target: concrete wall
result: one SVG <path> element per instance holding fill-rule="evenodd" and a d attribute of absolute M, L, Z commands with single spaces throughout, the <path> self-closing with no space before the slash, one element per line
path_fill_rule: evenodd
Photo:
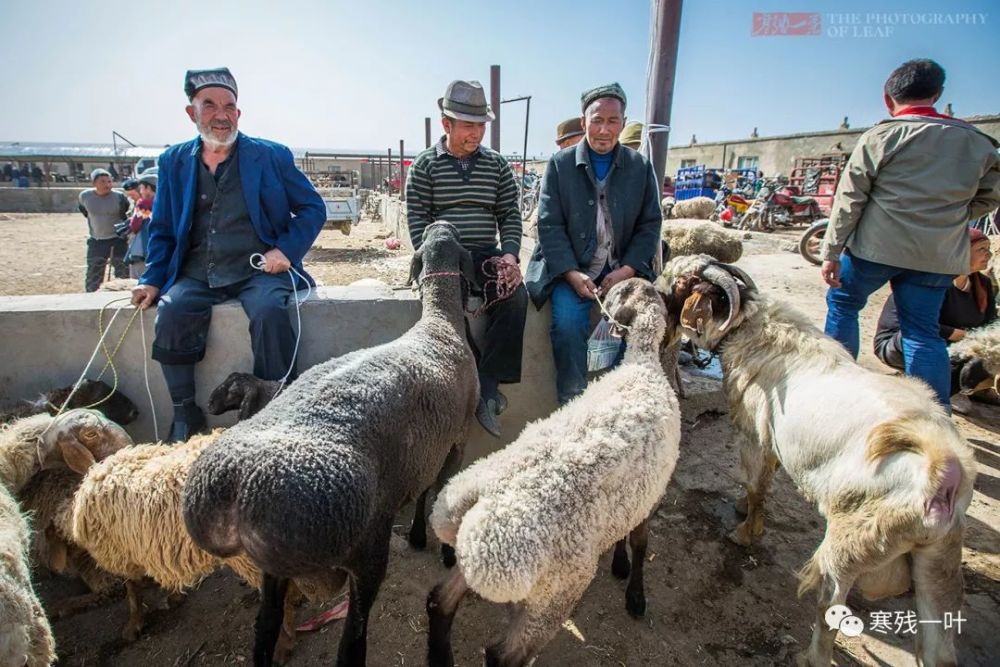
<path fill-rule="evenodd" d="M 36 187 L 22 188 L 0 187 L 0 212 L 37 213 L 59 213 L 76 212 L 79 193 L 86 188 L 78 186 L 69 187 Z"/>
<path fill-rule="evenodd" d="M 0 298 L 0 400 L 3 405 L 76 381 L 97 344 L 97 319 L 101 306 L 120 295 L 109 292 L 85 294 Z M 321 288 L 302 308 L 303 328 L 299 365 L 300 371 L 338 355 L 393 340 L 404 333 L 420 316 L 420 303 L 412 291 L 358 286 Z M 493 439 L 475 423 L 468 446 L 467 461 L 494 450 L 516 437 L 528 421 L 547 415 L 555 406 L 554 370 L 548 334 L 549 310 L 540 313 L 529 306 L 521 384 L 502 387 L 509 400 L 509 407 L 501 418 L 504 440 Z M 238 302 L 228 302 L 214 308 L 206 358 L 197 368 L 198 403 L 204 405 L 212 389 L 231 372 L 252 370 L 247 320 Z M 138 318 L 128 333 L 115 361 L 119 376 L 119 388 L 139 406 L 142 416 L 127 429 L 137 441 L 153 440 L 153 422 L 144 381 L 142 341 Z M 149 361 L 148 372 L 161 438 L 165 436 L 173 410 L 157 363 Z M 116 341 L 134 310 L 125 307 L 116 320 L 108 340 Z M 150 310 L 141 315 L 147 346 L 151 345 L 155 311 Z M 233 421 L 232 413 L 224 418 L 209 417 L 210 425 L 230 425 Z M 100 356 L 88 377 L 95 378 L 104 364 Z M 482 321 L 473 322 L 474 331 L 481 332 Z M 115 313 L 112 307 L 106 314 L 106 321 Z M 111 371 L 103 378 L 111 384 Z"/>

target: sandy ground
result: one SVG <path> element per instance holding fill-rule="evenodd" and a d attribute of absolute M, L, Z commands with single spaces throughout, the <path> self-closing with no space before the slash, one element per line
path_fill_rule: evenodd
<path fill-rule="evenodd" d="M 731 506 L 740 493 L 737 448 L 715 380 L 688 374 L 684 381 L 690 397 L 682 402 L 684 439 L 676 473 L 652 522 L 646 577 L 647 617 L 634 621 L 624 611 L 624 585 L 610 576 L 608 555 L 568 626 L 552 641 L 536 663 L 539 667 L 641 665 L 785 665 L 808 642 L 814 613 L 813 597 L 796 600 L 796 572 L 823 537 L 822 518 L 804 501 L 784 474 L 779 472 L 772 491 L 765 536 L 751 549 L 738 548 L 724 537 L 738 520 Z M 63 665 L 117 665 L 126 666 L 238 665 L 251 663 L 252 625 L 258 595 L 227 572 L 208 577 L 178 609 L 159 608 L 152 594 L 145 633 L 132 645 L 118 638 L 128 611 L 120 599 L 53 623 Z M 971 417 L 956 420 L 974 448 L 980 472 L 969 516 L 964 567 L 966 594 L 959 647 L 962 665 L 996 665 L 1000 651 L 1000 436 L 1000 410 L 979 406 Z M 369 636 L 369 665 L 424 665 L 426 633 L 424 602 L 427 591 L 445 576 L 433 541 L 426 552 L 412 551 L 403 540 L 412 510 L 406 509 L 398 518 L 389 573 L 373 610 Z M 68 291 L 83 282 L 83 221 L 77 216 L 15 216 L 0 221 L 0 294 Z M 818 271 L 788 249 L 797 232 L 753 236 L 740 263 L 764 289 L 788 299 L 820 322 L 826 312 Z M 392 282 L 405 279 L 405 266 L 376 237 L 383 231 L 364 223 L 349 237 L 325 231 L 306 266 L 327 285 L 369 276 Z M 479 600 L 466 600 L 457 618 L 454 633 L 457 665 L 481 665 L 481 646 L 500 635 L 506 610 Z M 912 634 L 869 631 L 857 639 L 839 638 L 836 660 L 839 665 L 912 665 Z M 331 665 L 335 660 L 340 627 L 336 624 L 302 637 L 290 665 Z M 868 624 L 871 612 L 904 612 L 914 607 L 910 596 L 870 604 L 853 595 L 848 604 Z M 47 578 L 38 585 L 47 606 L 81 589 L 77 582 Z M 874 299 L 863 320 L 863 334 L 870 337 L 881 299 Z M 884 371 L 866 350 L 861 362 Z M 836 419 L 817 405 L 816 420 Z M 301 618 L 318 609 L 300 609 Z"/>

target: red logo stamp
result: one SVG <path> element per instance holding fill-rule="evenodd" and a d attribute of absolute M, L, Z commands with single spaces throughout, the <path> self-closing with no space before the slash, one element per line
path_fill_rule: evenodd
<path fill-rule="evenodd" d="M 820 35 L 822 31 L 821 13 L 787 12 L 754 12 L 751 36 L 803 36 Z"/>

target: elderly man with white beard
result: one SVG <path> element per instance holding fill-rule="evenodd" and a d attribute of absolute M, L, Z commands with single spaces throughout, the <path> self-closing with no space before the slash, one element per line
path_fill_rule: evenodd
<path fill-rule="evenodd" d="M 304 174 L 296 168 L 291 151 L 280 144 L 244 135 L 238 131 L 237 83 L 227 68 L 187 71 L 184 86 L 189 102 L 185 110 L 199 132 L 198 138 L 170 147 L 159 157 L 159 181 L 150 224 L 145 270 L 133 292 L 132 303 L 143 309 L 158 303 L 152 358 L 160 362 L 175 412 L 167 442 L 181 442 L 206 427 L 205 416 L 195 401 L 195 364 L 204 357 L 213 304 L 237 298 L 248 316 L 255 375 L 264 380 L 294 379 L 295 336 L 288 314 L 289 298 L 293 292 L 289 269 L 294 268 L 303 278 L 295 278 L 299 290 L 311 281 L 301 263 L 327 218 L 324 202 Z M 251 256 L 258 254 L 264 257 L 262 271 L 251 265 Z"/>

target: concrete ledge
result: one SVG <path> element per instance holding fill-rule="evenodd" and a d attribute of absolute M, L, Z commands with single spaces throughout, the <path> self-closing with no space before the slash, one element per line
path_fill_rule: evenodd
<path fill-rule="evenodd" d="M 73 383 L 79 376 L 98 342 L 98 315 L 102 307 L 113 299 L 127 297 L 127 293 L 101 292 L 88 294 L 0 297 L 0 397 L 0 403 L 7 404 L 23 398 L 31 398 L 48 389 Z M 397 339 L 420 318 L 420 302 L 411 290 L 394 290 L 384 286 L 352 286 L 348 287 L 320 287 L 302 307 L 303 333 L 299 354 L 300 371 L 339 355 Z M 548 308 L 539 313 L 530 305 L 525 334 L 522 383 L 502 387 L 510 403 L 501 419 L 504 439 L 493 439 L 476 424 L 468 444 L 467 461 L 494 450 L 516 437 L 527 422 L 546 415 L 556 407 L 552 356 L 548 333 L 550 317 Z M 231 372 L 252 370 L 247 318 L 236 301 L 214 307 L 206 357 L 197 369 L 198 403 L 204 405 L 212 389 Z M 142 341 L 139 322 L 145 331 L 147 351 L 152 345 L 155 310 L 149 310 L 134 322 L 115 359 L 119 388 L 138 404 L 142 416 L 127 429 L 137 441 L 153 440 L 153 423 L 144 381 Z M 173 410 L 157 362 L 148 361 L 149 379 L 161 437 L 165 434 Z M 108 336 L 110 348 L 117 342 L 134 310 L 124 302 L 110 306 L 105 312 L 106 323 L 118 308 L 122 308 Z M 233 424 L 234 415 L 210 419 L 211 426 Z M 105 363 L 100 354 L 88 376 L 95 378 Z M 473 332 L 481 332 L 482 323 L 473 321 Z M 112 383 L 110 368 L 103 379 Z"/>
<path fill-rule="evenodd" d="M 80 185 L 67 187 L 40 187 L 18 188 L 4 187 L 0 189 L 0 211 L 16 213 L 69 213 L 78 211 L 78 194 L 86 188 Z"/>

